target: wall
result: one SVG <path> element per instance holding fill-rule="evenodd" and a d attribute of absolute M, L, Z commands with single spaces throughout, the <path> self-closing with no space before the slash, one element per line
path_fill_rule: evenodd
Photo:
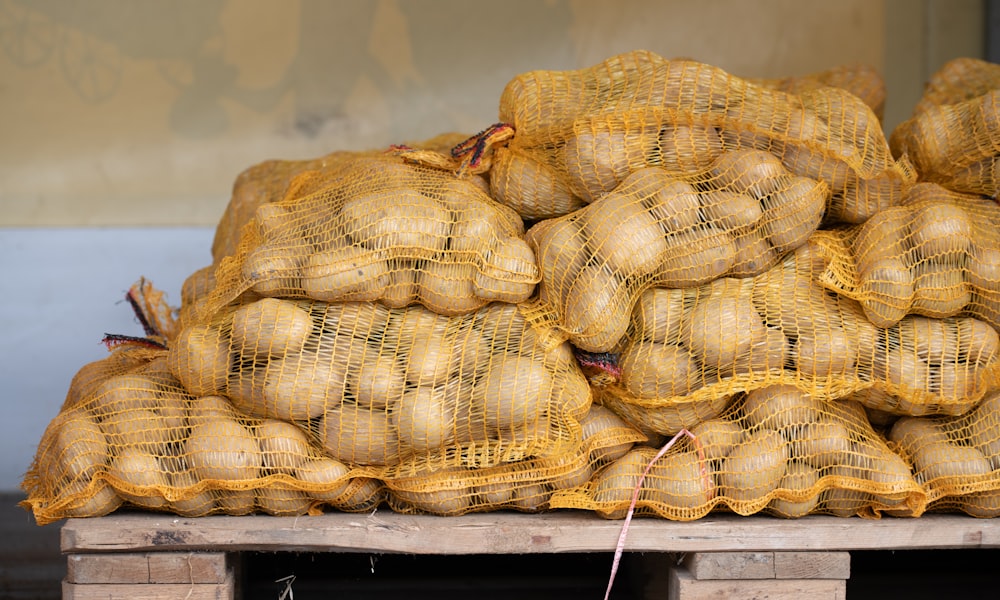
<path fill-rule="evenodd" d="M 800 75 L 851 62 L 869 63 L 884 73 L 889 87 L 886 128 L 907 117 L 928 75 L 951 56 L 982 54 L 981 1 L 905 0 L 718 0 L 708 3 L 691 0 L 509 0 L 501 4 L 448 0 L 177 0 L 170 2 L 151 0 L 0 0 L 0 266 L 8 283 L 0 297 L 0 325 L 8 341 L 0 376 L 7 385 L 6 418 L 0 422 L 0 490 L 16 488 L 47 422 L 56 414 L 75 369 L 105 354 L 98 342 L 105 332 L 141 333 L 120 299 L 132 281 L 144 274 L 176 300 L 185 275 L 210 262 L 211 233 L 227 202 L 233 179 L 245 167 L 268 158 L 306 158 L 337 149 L 367 149 L 452 131 L 472 133 L 495 121 L 499 95 L 509 78 L 526 70 L 579 68 L 634 48 L 697 59 L 749 78 Z"/>

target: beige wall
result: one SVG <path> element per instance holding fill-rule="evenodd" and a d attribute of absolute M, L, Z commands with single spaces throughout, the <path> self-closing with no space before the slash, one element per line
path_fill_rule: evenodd
<path fill-rule="evenodd" d="M 450 131 L 474 132 L 495 121 L 499 94 L 510 77 L 527 70 L 580 68 L 619 52 L 642 47 L 666 56 L 684 56 L 711 63 L 743 76 L 799 75 L 850 62 L 865 62 L 885 73 L 889 89 L 886 126 L 907 117 L 928 74 L 948 57 L 981 53 L 982 2 L 931 0 L 671 0 L 506 0 L 500 4 L 462 0 L 178 0 L 169 2 L 129 0 L 0 0 L 0 226 L 67 225 L 215 225 L 225 206 L 234 177 L 241 169 L 267 158 L 307 158 L 333 150 L 373 148 Z"/>

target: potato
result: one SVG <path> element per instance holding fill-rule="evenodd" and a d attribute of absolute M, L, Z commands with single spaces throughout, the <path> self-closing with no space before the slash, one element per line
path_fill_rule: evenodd
<path fill-rule="evenodd" d="M 967 264 L 966 279 L 969 284 L 981 290 L 995 292 L 1000 291 L 1000 248 L 995 240 L 991 240 L 993 245 L 989 245 L 983 241 L 977 240 L 968 256 Z"/>
<path fill-rule="evenodd" d="M 194 396 L 208 396 L 222 393 L 226 390 L 230 361 L 230 340 L 218 328 L 207 325 L 196 325 L 183 329 L 170 345 L 167 357 L 170 370 L 183 384 L 185 389 Z"/>
<path fill-rule="evenodd" d="M 969 418 L 968 432 L 970 445 L 979 449 L 987 458 L 995 469 L 1000 468 L 1000 392 L 990 392 L 981 401 Z"/>
<path fill-rule="evenodd" d="M 189 408 L 188 421 L 192 426 L 199 423 L 212 420 L 219 417 L 224 418 L 236 418 L 237 414 L 232 404 L 228 398 L 224 396 L 203 396 L 192 401 Z"/>
<path fill-rule="evenodd" d="M 884 354 L 876 354 L 872 372 L 874 379 L 889 383 L 893 386 L 911 390 L 927 390 L 930 386 L 930 373 L 928 364 L 915 354 L 905 351 L 891 350 Z M 902 393 L 889 389 L 893 393 Z"/>
<path fill-rule="evenodd" d="M 707 459 L 712 460 L 722 459 L 730 453 L 732 449 L 742 443 L 745 434 L 739 424 L 724 418 L 713 418 L 699 423 L 690 429 L 691 434 L 699 441 Z"/>
<path fill-rule="evenodd" d="M 347 374 L 347 385 L 359 406 L 384 409 L 389 405 L 398 402 L 403 393 L 406 382 L 404 370 L 393 353 L 389 352 L 380 352 L 374 348 L 370 347 L 365 350 L 363 359 L 359 365 L 353 365 Z"/>
<path fill-rule="evenodd" d="M 660 130 L 658 147 L 660 159 L 663 168 L 673 172 L 689 173 L 698 171 L 708 166 L 722 153 L 722 141 L 718 130 L 710 125 L 690 124 L 683 124 L 679 124 L 665 126 Z"/>
<path fill-rule="evenodd" d="M 111 454 L 105 434 L 91 413 L 81 408 L 74 408 L 60 413 L 47 428 L 43 441 L 48 444 L 39 447 L 39 475 L 47 480 L 56 481 L 64 478 L 70 481 L 88 481 L 105 467 L 107 461 Z"/>
<path fill-rule="evenodd" d="M 570 287 L 590 257 L 590 253 L 586 246 L 581 224 L 579 218 L 567 217 L 568 218 L 540 222 L 527 231 L 526 239 L 535 251 L 542 278 L 539 288 L 540 296 L 543 302 L 560 303 L 562 297 L 569 292 Z"/>
<path fill-rule="evenodd" d="M 350 483 L 344 497 L 337 500 L 334 504 L 338 509 L 349 512 L 371 512 L 379 506 L 384 499 L 384 490 L 380 481 L 372 478 L 356 478 Z"/>
<path fill-rule="evenodd" d="M 690 310 L 685 320 L 682 340 L 696 357 L 708 368 L 722 369 L 735 363 L 737 359 L 748 354 L 751 348 L 766 337 L 767 330 L 751 303 L 749 296 L 738 295 L 736 287 L 727 285 L 728 289 L 719 288 L 718 292 L 699 299 Z"/>
<path fill-rule="evenodd" d="M 232 490 L 222 489 L 216 491 L 216 503 L 219 509 L 227 515 L 235 516 L 252 514 L 254 512 L 256 504 L 256 495 L 254 489 L 244 489 Z"/>
<path fill-rule="evenodd" d="M 756 276 L 766 271 L 778 263 L 779 255 L 759 230 L 759 228 L 734 232 L 735 259 L 732 266 L 727 273 L 728 276 L 742 278 Z"/>
<path fill-rule="evenodd" d="M 643 497 L 648 501 L 663 504 L 671 511 L 683 511 L 705 507 L 716 495 L 716 486 L 710 465 L 701 459 L 696 451 L 684 451 L 675 453 L 669 453 L 659 459 L 650 470 L 644 482 Z"/>
<path fill-rule="evenodd" d="M 166 507 L 168 503 L 162 493 L 169 485 L 169 481 L 159 462 L 155 456 L 139 448 L 120 448 L 117 455 L 112 459 L 108 468 L 108 473 L 120 496 L 127 501 L 138 506 L 151 509 L 161 509 Z"/>
<path fill-rule="evenodd" d="M 597 464 L 614 461 L 627 453 L 635 443 L 630 441 L 609 445 L 604 445 L 605 438 L 612 434 L 616 429 L 632 429 L 627 423 L 611 410 L 601 405 L 593 404 L 588 411 L 580 421 L 584 446 L 589 448 L 589 454 L 593 463 Z"/>
<path fill-rule="evenodd" d="M 960 498 L 960 508 L 969 515 L 980 518 L 994 518 L 1000 515 L 1000 490 L 992 490 L 988 491 L 966 494 Z"/>
<path fill-rule="evenodd" d="M 761 429 L 750 434 L 742 444 L 733 449 L 723 462 L 718 473 L 718 478 L 721 495 L 735 502 L 736 506 L 730 506 L 737 513 L 744 514 L 748 511 L 742 508 L 742 502 L 752 503 L 761 500 L 777 488 L 785 473 L 788 456 L 788 449 L 779 432 L 767 429 Z"/>
<path fill-rule="evenodd" d="M 411 261 L 400 259 L 389 262 L 389 281 L 378 302 L 390 308 L 404 308 L 417 302 L 418 285 L 417 281 L 419 272 L 418 267 Z"/>
<path fill-rule="evenodd" d="M 440 202 L 411 189 L 388 189 L 348 198 L 341 210 L 341 221 L 344 228 L 355 242 L 371 250 L 383 250 L 386 257 L 431 258 L 446 247 L 451 230 L 452 216 Z"/>
<path fill-rule="evenodd" d="M 291 475 L 295 473 L 300 464 L 311 456 L 310 442 L 305 433 L 299 426 L 287 422 L 270 419 L 266 419 L 250 431 L 258 441 L 263 458 L 263 465 L 269 473 L 285 473 Z"/>
<path fill-rule="evenodd" d="M 641 294 L 633 310 L 632 318 L 637 330 L 641 333 L 642 339 L 657 343 L 674 342 L 678 341 L 685 305 L 684 294 L 683 290 L 664 288 L 651 288 Z"/>
<path fill-rule="evenodd" d="M 803 392 L 793 385 L 779 384 L 751 391 L 745 396 L 743 411 L 748 423 L 753 427 L 781 430 L 804 424 L 818 421 L 823 410 L 822 402 Z"/>
<path fill-rule="evenodd" d="M 755 197 L 733 191 L 721 190 L 711 190 L 700 193 L 701 211 L 705 222 L 717 228 L 730 232 L 737 229 L 746 228 L 751 228 L 756 225 L 763 215 L 760 201 Z"/>
<path fill-rule="evenodd" d="M 664 170 L 656 166 L 634 171 L 622 184 L 619 190 L 630 190 L 637 195 L 643 196 L 645 205 L 664 233 L 671 234 L 694 228 L 700 222 L 700 200 L 698 192 L 689 183 L 675 179 Z"/>
<path fill-rule="evenodd" d="M 889 327 L 896 324 L 909 312 L 914 296 L 914 277 L 909 269 L 899 258 L 886 258 L 874 262 L 869 269 L 860 272 L 858 290 L 865 315 L 876 327 Z"/>
<path fill-rule="evenodd" d="M 420 491 L 393 489 L 392 493 L 398 501 L 422 512 L 443 515 L 458 515 L 467 512 L 473 497 L 472 491 L 465 487 L 453 487 L 453 483 L 449 481 L 449 487 L 445 489 Z"/>
<path fill-rule="evenodd" d="M 859 273 L 868 271 L 878 262 L 884 259 L 900 259 L 906 254 L 908 247 L 908 235 L 911 218 L 911 211 L 909 207 L 900 206 L 890 208 L 874 215 L 858 228 L 856 237 L 852 243 L 852 249 Z"/>
<path fill-rule="evenodd" d="M 491 195 L 499 202 L 514 209 L 526 220 L 550 219 L 571 213 L 586 205 L 583 201 L 571 192 L 565 181 L 547 166 L 531 158 L 518 154 L 506 147 L 500 147 L 495 150 L 490 175 L 490 185 Z"/>
<path fill-rule="evenodd" d="M 425 261 L 418 276 L 418 298 L 421 304 L 438 314 L 449 316 L 461 315 L 474 311 L 485 304 L 485 300 L 477 296 L 475 292 L 474 281 L 476 277 L 476 265 L 470 262 L 443 259 Z"/>
<path fill-rule="evenodd" d="M 473 501 L 476 506 L 482 508 L 500 509 L 512 501 L 515 491 L 514 484 L 504 481 L 491 481 L 493 482 L 480 484 L 475 487 L 475 493 L 477 498 Z"/>
<path fill-rule="evenodd" d="M 802 245 L 820 225 L 826 206 L 828 187 L 806 177 L 790 177 L 784 185 L 762 199 L 763 215 L 761 219 L 762 228 L 769 242 L 778 254 L 783 254 Z"/>
<path fill-rule="evenodd" d="M 103 479 L 94 483 L 94 490 L 89 494 L 84 488 L 90 483 L 77 480 L 68 485 L 63 495 L 65 497 L 76 494 L 83 494 L 83 497 L 62 509 L 65 517 L 80 518 L 104 516 L 115 511 L 125 502 L 117 493 L 112 486 L 108 485 Z"/>
<path fill-rule="evenodd" d="M 918 316 L 910 316 L 900 321 L 897 326 L 901 351 L 906 352 L 914 352 L 917 356 L 931 364 L 938 364 L 942 362 L 953 362 L 958 359 L 959 343 L 956 326 L 940 319 L 934 319 Z"/>
<path fill-rule="evenodd" d="M 989 474 L 993 470 L 989 462 L 979 449 L 968 446 L 959 446 L 955 444 L 938 442 L 923 445 L 914 450 L 912 457 L 916 480 L 923 485 L 934 481 L 939 478 L 956 479 L 963 482 Z"/>
<path fill-rule="evenodd" d="M 509 504 L 510 507 L 522 512 L 537 512 L 544 509 L 552 494 L 540 483 L 519 484 L 515 489 L 513 497 Z"/>
<path fill-rule="evenodd" d="M 1000 336 L 994 327 L 980 320 L 969 318 L 955 320 L 955 325 L 957 330 L 959 358 L 981 366 L 990 365 L 995 361 L 1000 350 Z"/>
<path fill-rule="evenodd" d="M 286 296 L 301 289 L 300 277 L 302 267 L 311 252 L 311 248 L 300 242 L 290 245 L 274 246 L 263 244 L 249 251 L 241 266 L 242 276 L 253 291 L 262 296 Z"/>
<path fill-rule="evenodd" d="M 855 455 L 854 460 L 865 460 L 869 468 L 868 477 L 871 482 L 877 486 L 878 492 L 874 494 L 874 501 L 887 506 L 895 506 L 903 503 L 910 494 L 914 484 L 913 475 L 909 464 L 898 455 L 886 449 L 869 446 L 858 447 L 863 453 L 860 458 Z"/>
<path fill-rule="evenodd" d="M 259 477 L 263 459 L 258 442 L 245 427 L 235 420 L 220 417 L 193 426 L 185 443 L 184 453 L 194 475 L 200 480 L 246 481 Z"/>
<path fill-rule="evenodd" d="M 206 516 L 212 513 L 216 507 L 215 501 L 210 491 L 206 489 L 186 497 L 177 498 L 169 502 L 169 511 L 187 517 L 197 517 Z M 174 495 L 177 496 L 179 491 L 194 487 L 199 483 L 191 471 L 186 470 L 182 471 L 169 473 L 170 486 L 174 489 Z"/>
<path fill-rule="evenodd" d="M 849 431 L 842 423 L 835 421 L 818 421 L 798 424 L 784 429 L 783 433 L 789 445 L 791 459 L 796 459 L 819 469 L 839 464 L 845 464 L 849 461 L 852 450 L 851 440 Z"/>
<path fill-rule="evenodd" d="M 426 453 L 441 449 L 454 442 L 456 434 L 456 406 L 452 400 L 444 395 L 444 387 L 419 386 L 406 391 L 398 403 L 389 414 L 391 422 L 396 431 L 401 446 L 415 453 Z"/>
<path fill-rule="evenodd" d="M 910 452 L 927 444 L 946 444 L 951 443 L 944 431 L 933 421 L 924 418 L 910 417 L 904 416 L 896 421 L 889 433 L 888 439 L 905 448 Z"/>
<path fill-rule="evenodd" d="M 631 306 L 626 303 L 622 282 L 607 269 L 596 265 L 587 265 L 582 268 L 572 286 L 568 291 L 563 308 L 564 325 L 574 344 L 581 349 L 592 352 L 610 351 L 625 334 L 628 329 Z"/>
<path fill-rule="evenodd" d="M 806 490 L 812 489 L 819 480 L 819 472 L 814 466 L 792 460 L 788 466 L 778 485 L 779 489 L 788 490 L 799 495 Z M 786 500 L 779 497 L 773 498 L 768 505 L 771 512 L 785 518 L 800 518 L 813 512 L 819 504 L 820 498 L 820 493 L 816 492 L 799 501 Z"/>
<path fill-rule="evenodd" d="M 742 194 L 747 193 L 759 199 L 771 194 L 783 185 L 782 178 L 788 174 L 779 159 L 769 152 L 758 150 L 736 150 L 724 153 L 711 165 L 710 172 L 715 187 L 732 191 Z"/>
<path fill-rule="evenodd" d="M 958 206 L 941 203 L 935 203 L 916 208 L 913 213 L 910 242 L 917 256 L 922 259 L 931 260 L 949 255 L 965 254 L 972 245 L 972 223 L 966 212 Z"/>
<path fill-rule="evenodd" d="M 573 136 L 567 139 L 563 147 L 563 160 L 569 177 L 570 189 L 587 203 L 592 202 L 613 189 L 624 180 L 632 168 L 637 168 L 645 165 L 645 150 L 643 146 L 643 137 L 642 132 L 617 130 L 614 124 L 598 122 L 590 123 L 591 131 L 579 131 Z M 646 135 L 652 140 L 645 144 L 650 145 L 656 141 L 656 131 Z"/>
<path fill-rule="evenodd" d="M 249 416 L 260 418 L 272 418 L 287 421 L 306 420 L 320 416 L 328 408 L 341 402 L 345 393 L 347 372 L 350 363 L 337 353 L 332 357 L 325 353 L 304 352 L 287 356 L 283 359 L 272 359 L 263 374 L 258 372 L 245 372 L 238 388 L 232 386 L 228 394 L 237 410 Z M 363 342 L 355 341 L 359 346 Z M 263 382 L 259 382 L 262 374 Z"/>
<path fill-rule="evenodd" d="M 451 228 L 451 236 L 448 241 L 447 252 L 461 254 L 463 258 L 475 259 L 484 256 L 489 248 L 502 239 L 523 227 L 520 217 L 508 207 L 496 204 L 474 192 L 464 191 L 452 194 L 454 186 L 466 183 L 461 181 L 452 181 L 442 192 L 442 201 L 456 216 Z"/>
<path fill-rule="evenodd" d="M 813 378 L 818 378 L 851 375 L 855 365 L 857 349 L 854 338 L 842 328 L 832 326 L 829 330 L 810 336 L 800 336 L 794 346 L 792 351 L 796 365 L 796 369 L 800 374 Z"/>
<path fill-rule="evenodd" d="M 310 314 L 292 302 L 273 298 L 264 298 L 249 304 L 241 306 L 233 312 L 231 333 L 233 350 L 243 357 L 260 356 L 281 356 L 289 352 L 295 352 L 299 350 L 311 331 L 313 324 Z"/>
<path fill-rule="evenodd" d="M 169 421 L 153 410 L 145 409 L 132 409 L 108 414 L 101 423 L 102 428 L 106 433 L 108 444 L 117 450 L 121 448 L 136 448 L 152 454 L 164 454 L 171 443 L 178 441 L 187 433 L 185 428 L 171 427 Z"/>
<path fill-rule="evenodd" d="M 521 239 L 513 237 L 499 240 L 488 252 L 481 269 L 475 272 L 473 292 L 482 300 L 515 303 L 525 302 L 531 295 L 541 276 L 532 249 Z"/>
<path fill-rule="evenodd" d="M 973 399 L 978 397 L 980 391 L 979 374 L 973 365 L 958 363 L 944 363 L 939 366 L 930 368 L 929 378 L 931 383 L 931 391 L 937 394 L 944 403 L 956 403 L 971 406 Z M 941 411 L 947 414 L 943 406 Z"/>
<path fill-rule="evenodd" d="M 477 383 L 473 391 L 472 401 L 482 406 L 484 411 L 486 427 L 492 430 L 508 430 L 534 423 L 548 406 L 551 401 L 555 383 L 551 374 L 540 362 L 524 357 L 507 355 L 485 374 Z"/>
<path fill-rule="evenodd" d="M 350 472 L 350 468 L 340 461 L 326 457 L 306 459 L 300 462 L 295 471 L 295 478 L 300 481 L 311 484 L 321 485 L 323 489 L 319 491 L 312 491 L 308 492 L 311 497 L 324 502 L 334 502 L 347 490 L 352 481 L 348 476 Z"/>
<path fill-rule="evenodd" d="M 306 296 L 316 300 L 332 302 L 339 301 L 372 301 L 380 298 L 390 283 L 389 266 L 384 254 L 380 251 L 374 251 L 355 245 L 346 245 L 337 248 L 311 254 L 303 266 L 301 273 L 301 287 Z"/>
<path fill-rule="evenodd" d="M 773 328 L 767 328 L 764 337 L 754 341 L 746 354 L 738 356 L 731 365 L 720 365 L 718 372 L 718 377 L 727 377 L 781 370 L 785 369 L 790 355 L 789 341 L 781 331 Z M 707 374 L 705 379 L 710 379 L 712 374 Z"/>
<path fill-rule="evenodd" d="M 646 343 L 642 342 L 629 345 L 620 357 L 620 364 L 622 372 L 621 383 L 634 397 L 647 399 L 662 398 L 685 395 L 701 386 L 701 366 L 688 350 L 673 344 Z"/>
<path fill-rule="evenodd" d="M 655 275 L 656 284 L 663 287 L 693 287 L 716 279 L 729 271 L 736 262 L 736 247 L 733 237 L 727 232 L 710 226 L 700 229 L 687 230 L 670 236 L 666 239 L 668 248 Z"/>
<path fill-rule="evenodd" d="M 345 463 L 378 466 L 396 464 L 400 456 L 400 443 L 395 430 L 391 425 L 389 414 L 383 410 L 362 408 L 354 404 L 344 403 L 327 411 L 318 425 L 320 443 L 329 456 Z"/>
<path fill-rule="evenodd" d="M 142 374 L 127 373 L 108 377 L 95 388 L 86 408 L 90 409 L 97 418 L 103 419 L 110 415 L 125 411 L 140 409 L 156 409 L 160 404 L 163 391 L 156 381 Z"/>
<path fill-rule="evenodd" d="M 914 279 L 914 291 L 911 310 L 918 314 L 936 318 L 942 318 L 952 316 L 963 310 L 972 300 L 971 293 L 963 275 L 963 270 L 959 266 L 945 263 L 928 262 L 917 264 L 912 271 Z"/>
<path fill-rule="evenodd" d="M 626 515 L 628 507 L 647 465 L 652 457 L 648 452 L 640 449 L 634 449 L 622 457 L 608 465 L 596 474 L 594 479 L 592 497 L 595 504 L 595 511 L 603 517 L 610 519 L 621 519 Z"/>
<path fill-rule="evenodd" d="M 842 518 L 857 517 L 864 509 L 872 504 L 874 499 L 870 493 L 846 487 L 837 482 L 834 486 L 826 488 L 820 495 L 820 508 L 818 512 L 827 513 Z M 826 474 L 832 477 L 848 477 L 842 474 L 843 468 L 835 467 Z"/>
<path fill-rule="evenodd" d="M 787 170 L 797 175 L 826 182 L 830 189 L 837 193 L 846 189 L 851 171 L 850 166 L 845 162 L 832 157 L 826 153 L 813 150 L 808 146 L 791 143 L 785 143 L 781 157 L 781 162 Z"/>
<path fill-rule="evenodd" d="M 307 513 L 313 501 L 305 492 L 277 487 L 268 486 L 257 488 L 255 492 L 255 502 L 266 514 L 284 516 L 299 516 Z"/>
<path fill-rule="evenodd" d="M 406 379 L 409 383 L 417 385 L 430 385 L 444 382 L 451 374 L 452 366 L 449 360 L 451 352 L 451 340 L 446 335 L 449 319 L 426 310 L 414 308 L 406 311 L 401 321 L 400 348 L 402 350 Z"/>
<path fill-rule="evenodd" d="M 651 272 L 657 268 L 667 247 L 663 231 L 652 214 L 633 196 L 625 195 L 616 191 L 608 194 L 592 209 L 588 210 L 587 218 L 582 221 L 587 244 L 592 250 L 596 261 L 604 265 L 612 272 L 622 277 L 643 275 Z"/>

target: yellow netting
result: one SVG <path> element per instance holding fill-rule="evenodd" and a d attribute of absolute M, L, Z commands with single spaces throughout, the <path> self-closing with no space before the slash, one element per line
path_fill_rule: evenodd
<path fill-rule="evenodd" d="M 820 233 L 815 237 L 830 259 L 830 267 L 820 276 L 821 284 L 838 293 L 859 300 L 870 321 L 880 326 L 891 326 L 910 313 L 937 318 L 959 315 L 973 316 L 995 327 L 1000 326 L 1000 208 L 995 201 L 949 191 L 935 184 L 921 183 L 911 188 L 902 205 L 883 211 L 861 226 Z"/>
<path fill-rule="evenodd" d="M 809 396 L 792 386 L 781 385 L 758 389 L 743 396 L 721 416 L 702 422 L 690 431 L 696 439 L 683 438 L 654 464 L 641 486 L 635 513 L 683 521 L 699 519 L 714 510 L 726 510 L 746 515 L 762 512 L 793 519 L 810 514 L 877 517 L 886 509 L 905 510 L 916 517 L 926 508 L 926 495 L 914 479 L 907 464 L 871 429 L 861 405 L 843 401 L 825 402 Z M 606 518 L 623 519 L 644 470 L 657 453 L 655 448 L 639 447 L 598 471 L 586 485 L 573 490 L 557 491 L 550 500 L 550 507 L 592 510 Z"/>
<path fill-rule="evenodd" d="M 956 104 L 982 95 L 994 89 L 1000 88 L 1000 65 L 969 57 L 959 57 L 948 62 L 932 75 L 926 84 L 921 98 L 914 109 L 914 114 L 918 114 L 932 107 L 950 104 Z"/>
<path fill-rule="evenodd" d="M 877 117 L 863 101 L 842 88 L 818 86 L 791 94 L 754 84 L 712 66 L 687 60 L 668 60 L 651 53 L 638 51 L 613 57 L 594 67 L 575 71 L 535 71 L 520 75 L 507 84 L 500 102 L 500 120 L 514 128 L 514 136 L 493 151 L 490 186 L 496 198 L 530 220 L 564 215 L 609 193 L 636 169 L 655 165 L 678 175 L 702 170 L 727 149 L 759 149 L 775 155 L 793 174 L 823 180 L 829 187 L 826 218 L 831 221 L 862 222 L 879 210 L 896 204 L 914 177 L 908 161 L 894 161 Z"/>
<path fill-rule="evenodd" d="M 338 301 L 378 301 L 395 308 L 419 303 L 442 315 L 468 314 L 493 301 L 519 303 L 531 296 L 539 277 L 533 253 L 523 238 L 523 224 L 517 214 L 492 200 L 482 188 L 478 176 L 455 177 L 451 172 L 407 162 L 401 156 L 355 153 L 328 164 L 324 171 L 302 174 L 293 181 L 284 200 L 261 205 L 244 231 L 238 251 L 221 262 L 215 273 L 216 285 L 204 302 L 200 315 L 206 319 L 248 290 L 260 296 Z"/>
<path fill-rule="evenodd" d="M 642 429 L 670 434 L 720 413 L 731 395 L 777 384 L 789 384 L 818 399 L 829 400 L 870 389 L 897 396 L 920 413 L 960 414 L 972 408 L 1000 379 L 1000 346 L 995 329 L 969 316 L 935 320 L 910 315 L 891 327 L 877 328 L 866 318 L 860 304 L 844 296 L 833 295 L 815 280 L 827 268 L 821 249 L 810 242 L 765 274 L 745 279 L 724 278 L 700 287 L 685 289 L 652 288 L 641 295 L 632 315 L 619 357 L 620 381 L 598 390 L 597 400 L 617 410 Z"/>

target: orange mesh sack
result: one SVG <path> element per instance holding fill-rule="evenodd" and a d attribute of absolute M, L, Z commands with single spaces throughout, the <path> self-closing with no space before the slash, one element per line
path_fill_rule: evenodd
<path fill-rule="evenodd" d="M 68 517 L 88 517 L 106 515 L 123 505 L 190 516 L 263 512 L 274 514 L 303 514 L 326 503 L 342 510 L 365 510 L 383 500 L 381 485 L 361 471 L 324 455 L 301 428 L 272 419 L 248 419 L 239 417 L 225 397 L 211 396 L 196 398 L 185 391 L 178 380 L 167 371 L 164 352 L 125 347 L 101 362 L 86 366 L 76 376 L 65 407 L 46 429 L 22 487 L 29 493 L 24 505 L 32 509 L 39 525 Z"/>
<path fill-rule="evenodd" d="M 993 391 L 969 414 L 956 418 L 927 418 L 903 417 L 894 423 L 889 434 L 890 441 L 912 465 L 916 480 L 926 489 L 929 504 L 928 511 L 962 511 L 977 517 L 1000 517 L 1000 393 Z"/>
<path fill-rule="evenodd" d="M 284 200 L 259 206 L 235 256 L 222 262 L 215 273 L 217 284 L 206 302 L 205 316 L 222 308 L 247 290 L 262 296 L 337 301 L 380 301 L 393 308 L 419 303 L 441 314 L 454 315 L 469 313 L 492 301 L 523 302 L 533 293 L 539 276 L 532 251 L 523 239 L 523 223 L 513 211 L 494 202 L 477 183 L 478 176 L 456 177 L 448 171 L 407 163 L 402 157 L 376 154 L 353 154 L 319 172 L 304 173 L 293 182 Z"/>
<path fill-rule="evenodd" d="M 891 145 L 897 155 L 907 157 L 913 164 L 921 180 L 937 183 L 954 191 L 995 197 L 1000 191 L 1000 176 L 997 157 L 1000 146 L 1000 87 L 995 87 L 979 95 L 953 103 L 927 107 L 909 120 L 898 125 L 891 135 Z"/>
<path fill-rule="evenodd" d="M 869 319 L 878 326 L 889 326 L 911 313 L 936 318 L 967 314 L 1000 327 L 1000 207 L 993 201 L 949 191 L 936 184 L 921 183 L 911 189 L 902 205 L 884 211 L 861 226 L 823 233 L 817 237 L 831 258 L 830 268 L 820 277 L 824 286 L 859 301 Z"/>
<path fill-rule="evenodd" d="M 573 214 L 537 223 L 525 235 L 539 261 L 542 280 L 539 288 L 540 306 L 577 347 L 593 352 L 612 351 L 625 332 L 632 307 L 641 291 L 654 286 L 678 288 L 696 286 L 723 276 L 744 277 L 756 275 L 775 265 L 781 257 L 805 242 L 821 223 L 828 189 L 825 183 L 789 173 L 777 158 L 766 152 L 755 150 L 724 152 L 703 171 L 682 178 L 659 166 L 637 169 L 612 191 Z"/>
<path fill-rule="evenodd" d="M 500 120 L 514 128 L 514 136 L 494 148 L 489 180 L 494 197 L 530 220 L 565 215 L 615 189 L 633 170 L 656 165 L 676 174 L 701 171 L 727 149 L 757 149 L 773 153 L 793 174 L 823 180 L 829 187 L 827 218 L 833 221 L 862 222 L 878 210 L 896 204 L 913 177 L 907 162 L 894 162 L 877 117 L 864 102 L 842 88 L 824 87 L 804 90 L 795 95 L 756 85 L 713 66 L 686 60 L 668 60 L 648 52 L 639 51 L 616 56 L 590 68 L 574 71 L 536 71 L 523 74 L 509 82 L 500 99 Z"/>
<path fill-rule="evenodd" d="M 557 456 L 537 457 L 487 468 L 452 468 L 385 480 L 389 504 L 395 511 L 405 513 L 423 512 L 435 514 L 450 515 L 500 510 L 515 510 L 523 512 L 538 512 L 548 508 L 548 501 L 554 492 L 583 486 L 598 468 L 623 456 L 637 443 L 647 439 L 604 407 L 594 405 L 582 420 L 583 432 L 582 444 L 576 450 Z"/>
<path fill-rule="evenodd" d="M 907 317 L 892 327 L 879 329 L 869 322 L 857 301 L 830 293 L 816 281 L 827 265 L 819 247 L 809 242 L 777 266 L 757 277 L 744 279 L 723 278 L 697 288 L 679 289 L 652 288 L 641 295 L 632 316 L 618 362 L 620 381 L 600 388 L 595 398 L 641 428 L 669 435 L 719 413 L 733 394 L 778 384 L 791 385 L 820 400 L 833 400 L 861 390 L 874 389 L 903 398 L 911 405 L 952 415 L 969 410 L 996 382 L 1000 371 L 996 331 L 979 320 L 958 317 L 940 322 L 918 317 Z"/>
<path fill-rule="evenodd" d="M 792 94 L 796 94 L 822 87 L 834 87 L 844 89 L 860 99 L 871 109 L 879 120 L 883 119 L 886 88 L 884 80 L 879 72 L 870 65 L 860 64 L 850 64 L 807 75 L 772 79 L 747 79 L 749 83 L 766 87 Z"/>
<path fill-rule="evenodd" d="M 657 450 L 640 446 L 597 472 L 585 487 L 555 493 L 550 502 L 551 507 L 591 510 L 606 518 L 624 518 L 636 488 L 641 486 L 635 513 L 682 521 L 699 519 L 716 509 L 746 515 L 762 512 L 793 519 L 810 514 L 877 516 L 888 508 L 905 509 L 918 516 L 926 505 L 926 497 L 907 466 L 871 428 L 860 405 L 842 401 L 824 402 L 807 395 L 791 385 L 777 385 L 749 392 L 719 417 L 701 422 L 690 430 L 691 438 L 683 437 L 654 463 Z"/>
<path fill-rule="evenodd" d="M 516 305 L 495 303 L 467 315 L 452 317 L 440 316 L 418 305 L 397 309 L 366 302 L 337 303 L 263 298 L 217 314 L 213 321 L 184 329 L 170 349 L 170 368 L 188 391 L 199 396 L 219 394 L 230 398 L 237 411 L 249 417 L 276 419 L 296 424 L 312 433 L 325 453 L 346 463 L 374 467 L 382 478 L 417 469 L 489 465 L 568 451 L 580 443 L 580 420 L 591 402 L 589 387 L 567 343 L 559 344 L 528 326 Z"/>

